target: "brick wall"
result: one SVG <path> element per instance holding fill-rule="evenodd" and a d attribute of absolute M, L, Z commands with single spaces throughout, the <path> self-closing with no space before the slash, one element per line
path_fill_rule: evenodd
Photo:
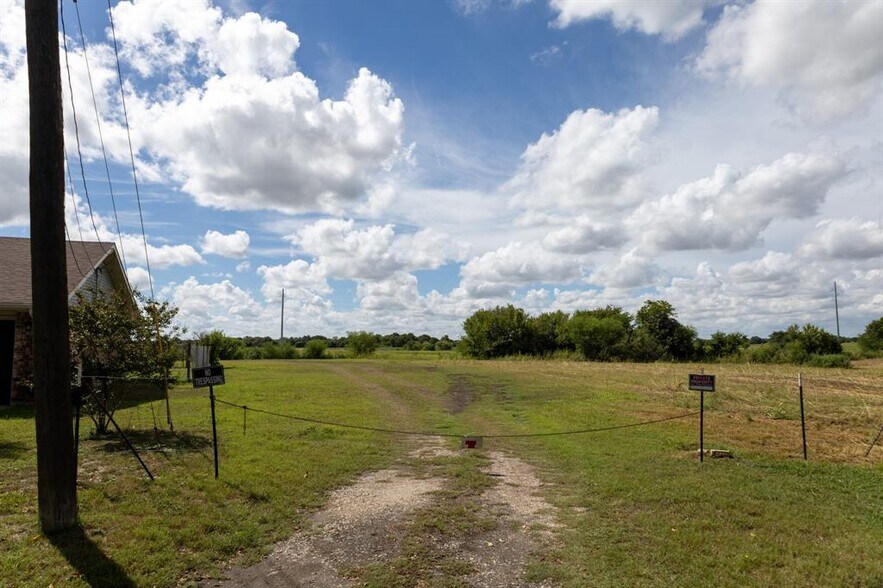
<path fill-rule="evenodd" d="M 33 390 L 32 386 L 33 372 L 33 357 L 32 322 L 30 314 L 26 312 L 16 314 L 16 321 L 14 343 L 13 376 L 13 382 L 11 398 L 12 402 L 33 402 Z"/>

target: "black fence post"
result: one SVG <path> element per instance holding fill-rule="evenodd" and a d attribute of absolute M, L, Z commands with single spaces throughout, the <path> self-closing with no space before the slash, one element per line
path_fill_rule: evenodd
<path fill-rule="evenodd" d="M 213 386 L 209 386 L 212 421 L 213 447 L 214 459 L 214 477 L 217 479 L 219 475 L 219 467 L 218 448 L 215 411 L 215 398 L 213 392 Z"/>
<path fill-rule="evenodd" d="M 801 373 L 798 373 L 798 382 L 800 406 L 802 436 L 803 458 L 806 462 L 808 458 L 807 450 L 806 431 L 805 421 L 804 398 L 802 379 Z"/>
<path fill-rule="evenodd" d="M 704 395 L 705 391 L 700 391 L 700 425 L 699 448 L 700 462 L 704 462 Z"/>

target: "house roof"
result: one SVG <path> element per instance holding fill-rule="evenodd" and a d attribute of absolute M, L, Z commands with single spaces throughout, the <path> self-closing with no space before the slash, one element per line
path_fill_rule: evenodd
<path fill-rule="evenodd" d="M 30 308 L 32 304 L 31 279 L 31 255 L 30 238 L 0 237 L 0 307 Z M 74 293 L 90 274 L 110 255 L 117 256 L 114 243 L 99 242 L 69 241 L 67 245 L 66 263 L 67 267 L 67 287 L 69 296 Z"/>

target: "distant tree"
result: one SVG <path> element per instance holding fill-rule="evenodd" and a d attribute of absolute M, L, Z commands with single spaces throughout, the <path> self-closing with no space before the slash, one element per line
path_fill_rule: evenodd
<path fill-rule="evenodd" d="M 736 332 L 732 333 L 726 333 L 718 331 L 712 334 L 707 346 L 707 354 L 712 358 L 718 359 L 739 354 L 744 348 L 748 346 L 749 340 L 744 334 Z"/>
<path fill-rule="evenodd" d="M 532 330 L 528 316 L 523 309 L 508 305 L 477 311 L 465 320 L 464 325 L 465 337 L 461 340 L 460 349 L 466 355 L 478 358 L 500 357 L 510 355 L 532 353 Z"/>
<path fill-rule="evenodd" d="M 836 335 L 832 334 L 821 328 L 811 324 L 805 324 L 802 328 L 795 324 L 793 324 L 786 330 L 784 338 L 786 343 L 798 343 L 806 354 L 813 355 L 838 354 L 842 352 L 842 345 Z"/>
<path fill-rule="evenodd" d="M 71 346 L 87 377 L 83 383 L 87 393 L 84 397 L 84 409 L 94 422 L 97 434 L 108 433 L 109 418 L 99 407 L 103 405 L 112 416 L 123 399 L 117 381 L 127 379 L 151 379 L 160 381 L 167 376 L 178 356 L 179 348 L 175 342 L 184 331 L 172 323 L 178 309 L 166 302 L 160 303 L 136 295 L 134 300 L 126 294 L 116 292 L 111 295 L 97 294 L 91 299 L 79 295 L 76 304 L 71 307 L 69 317 Z"/>
<path fill-rule="evenodd" d="M 639 359 L 645 360 L 666 359 L 683 361 L 694 357 L 696 333 L 694 329 L 680 323 L 676 318 L 677 314 L 672 305 L 664 300 L 649 300 L 638 311 L 635 318 L 636 332 L 635 349 L 639 355 Z"/>
<path fill-rule="evenodd" d="M 442 336 L 435 345 L 435 350 L 440 351 L 447 351 L 453 349 L 456 345 L 454 341 L 447 335 Z"/>
<path fill-rule="evenodd" d="M 324 339 L 314 338 L 306 342 L 304 349 L 304 357 L 308 359 L 321 359 L 325 357 L 327 347 L 327 343 Z"/>
<path fill-rule="evenodd" d="M 876 353 L 883 352 L 883 316 L 869 323 L 862 334 L 858 338 L 858 345 L 865 351 L 871 353 Z"/>
<path fill-rule="evenodd" d="M 365 331 L 359 331 L 355 332 L 349 332 L 347 338 L 347 348 L 353 357 L 366 357 L 372 355 L 376 350 L 378 346 L 378 336 L 372 333 Z"/>
<path fill-rule="evenodd" d="M 632 332 L 631 315 L 618 307 L 608 306 L 604 308 L 576 311 L 565 326 L 565 338 L 588 360 L 606 361 L 625 358 L 629 352 L 627 346 Z"/>
<path fill-rule="evenodd" d="M 547 355 L 563 347 L 567 347 L 569 342 L 566 335 L 566 329 L 569 318 L 568 314 L 559 310 L 551 312 L 546 312 L 530 319 L 533 341 L 533 352 L 539 355 Z"/>
<path fill-rule="evenodd" d="M 219 365 L 221 360 L 228 360 L 243 359 L 245 356 L 245 347 L 241 341 L 235 338 L 227 336 L 222 330 L 215 330 L 210 332 L 201 334 L 198 338 L 199 345 L 210 346 L 210 361 L 212 365 Z"/>

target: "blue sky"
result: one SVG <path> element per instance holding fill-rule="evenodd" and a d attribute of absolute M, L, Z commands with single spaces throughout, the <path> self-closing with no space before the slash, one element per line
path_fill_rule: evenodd
<path fill-rule="evenodd" d="M 833 330 L 833 282 L 841 288 L 841 331 L 850 336 L 883 313 L 883 46 L 883 2 L 793 2 L 498 0 L 427 2 L 113 1 L 155 294 L 181 307 L 180 320 L 195 332 L 218 327 L 232 334 L 276 334 L 280 291 L 286 288 L 287 334 L 339 334 L 356 329 L 459 335 L 463 319 L 478 308 L 513 303 L 534 313 L 615 304 L 634 312 L 646 299 L 665 298 L 703 335 L 718 329 L 763 335 L 794 322 L 812 322 Z M 67 142 L 74 188 L 68 196 L 68 228 L 73 238 L 115 240 L 127 257 L 130 282 L 150 291 L 105 4 L 80 1 L 86 44 L 84 53 L 73 2 L 64 2 L 73 92 L 64 76 Z M 27 96 L 22 1 L 0 0 L 0 235 L 27 235 Z M 117 229 L 101 152 L 98 129 L 104 137 L 120 221 Z M 70 95 L 74 95 L 86 183 L 80 173 Z M 84 58 L 88 57 L 99 113 L 96 121 Z"/>

